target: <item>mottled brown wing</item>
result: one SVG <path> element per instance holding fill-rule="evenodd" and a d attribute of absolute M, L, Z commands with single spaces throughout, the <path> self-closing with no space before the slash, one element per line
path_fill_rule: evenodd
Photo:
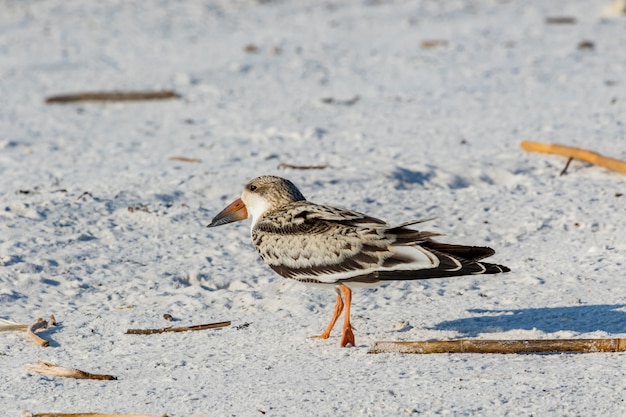
<path fill-rule="evenodd" d="M 311 204 L 295 203 L 286 209 L 281 209 L 280 213 L 269 213 L 257 222 L 252 232 L 253 241 L 260 255 L 269 266 L 282 276 L 308 282 L 331 283 L 360 280 L 373 283 L 375 274 L 380 271 L 388 271 L 394 268 L 413 269 L 434 268 L 438 259 L 416 245 L 409 246 L 409 235 L 413 242 L 427 240 L 432 233 L 414 231 L 403 227 L 391 228 L 382 220 L 366 216 L 356 212 Z M 403 243 L 396 243 L 399 235 Z M 398 233 L 388 233 L 391 229 Z"/>

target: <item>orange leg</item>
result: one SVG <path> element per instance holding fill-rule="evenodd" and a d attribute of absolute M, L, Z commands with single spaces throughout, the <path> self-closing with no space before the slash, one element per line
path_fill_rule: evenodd
<path fill-rule="evenodd" d="M 341 283 L 338 287 L 343 294 L 345 302 L 344 322 L 341 339 L 340 346 L 344 347 L 348 345 L 355 346 L 355 341 L 350 320 L 351 293 L 350 288 L 342 284 Z"/>
<path fill-rule="evenodd" d="M 337 296 L 336 303 L 333 315 L 328 325 L 321 335 L 317 336 L 314 336 L 314 338 L 320 338 L 325 339 L 329 338 L 331 332 L 338 319 L 339 316 L 344 308 L 344 304 L 339 291 L 337 291 Z"/>

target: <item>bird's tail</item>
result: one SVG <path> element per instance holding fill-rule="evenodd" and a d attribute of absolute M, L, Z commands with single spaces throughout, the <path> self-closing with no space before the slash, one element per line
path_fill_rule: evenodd
<path fill-rule="evenodd" d="M 459 276 L 489 274 L 495 274 L 509 272 L 510 268 L 498 264 L 483 262 L 479 261 L 494 254 L 494 250 L 488 247 L 467 246 L 441 243 L 429 240 L 420 244 L 421 248 L 425 249 L 433 256 L 438 257 L 439 263 L 436 267 L 412 270 L 379 271 L 377 278 L 382 281 L 395 280 L 413 280 L 452 277 Z"/>

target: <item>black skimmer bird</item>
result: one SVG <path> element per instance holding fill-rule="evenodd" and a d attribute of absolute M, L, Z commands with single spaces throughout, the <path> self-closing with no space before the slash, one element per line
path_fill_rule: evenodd
<path fill-rule="evenodd" d="M 207 227 L 214 227 L 252 217 L 251 233 L 254 246 L 265 263 L 281 276 L 305 283 L 336 286 L 337 290 L 336 305 L 330 323 L 318 338 L 328 338 L 341 312 L 345 309 L 341 346 L 356 345 L 350 321 L 351 287 L 375 285 L 395 280 L 416 280 L 509 272 L 509 267 L 479 261 L 496 253 L 492 248 L 441 243 L 431 239 L 439 234 L 409 227 L 424 221 L 413 221 L 393 226 L 382 220 L 357 212 L 309 202 L 291 181 L 275 176 L 261 176 L 250 181 L 245 187 L 241 196 L 218 214 Z"/>

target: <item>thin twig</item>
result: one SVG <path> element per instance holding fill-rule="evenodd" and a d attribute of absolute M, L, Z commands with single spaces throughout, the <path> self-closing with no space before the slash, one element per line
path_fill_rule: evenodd
<path fill-rule="evenodd" d="M 62 367 L 49 362 L 40 361 L 36 364 L 27 365 L 28 370 L 34 372 L 47 375 L 71 378 L 82 379 L 105 380 L 117 380 L 117 377 L 111 375 L 101 374 L 94 374 L 73 368 Z"/>
<path fill-rule="evenodd" d="M 178 327 L 168 327 L 156 329 L 130 329 L 126 330 L 125 334 L 156 334 L 170 332 L 176 332 L 195 331 L 202 330 L 225 327 L 230 326 L 231 321 L 226 321 L 222 322 L 213 323 L 197 325 Z"/>
<path fill-rule="evenodd" d="M 570 157 L 567 161 L 565 166 L 560 173 L 559 176 L 563 176 L 566 172 L 570 164 L 574 158 L 572 157 Z"/>
<path fill-rule="evenodd" d="M 76 200 L 76 201 L 80 200 L 83 196 L 88 196 L 93 198 L 93 196 L 90 192 L 86 191 L 82 193 Z"/>
<path fill-rule="evenodd" d="M 282 163 L 278 165 L 278 168 L 292 169 L 305 170 L 318 170 L 325 169 L 329 167 L 329 165 L 295 165 L 287 163 Z"/>
<path fill-rule="evenodd" d="M 197 163 L 201 162 L 201 159 L 189 157 L 177 156 L 173 156 L 168 158 L 169 160 L 183 162 L 193 163 Z"/>
<path fill-rule="evenodd" d="M 469 339 L 444 341 L 388 342 L 376 342 L 367 353 L 410 353 L 421 354 L 444 353 L 542 353 L 575 352 L 583 353 L 596 352 L 621 352 L 626 351 L 626 339 L 618 338 L 616 339 L 556 339 L 534 340 L 483 340 Z"/>
<path fill-rule="evenodd" d="M 429 49 L 442 46 L 447 46 L 448 42 L 447 40 L 435 39 L 428 39 L 426 40 L 422 40 L 420 44 L 421 47 L 425 49 Z"/>
<path fill-rule="evenodd" d="M 154 416 L 142 414 L 119 414 L 97 413 L 38 413 L 29 415 L 28 417 L 154 417 Z M 168 417 L 166 414 L 160 417 Z"/>
<path fill-rule="evenodd" d="M 360 96 L 357 95 L 353 97 L 354 98 L 343 100 L 339 100 L 332 97 L 326 97 L 321 99 L 321 102 L 325 104 L 333 104 L 338 105 L 351 106 L 355 104 L 360 100 Z"/>
<path fill-rule="evenodd" d="M 576 18 L 567 16 L 556 16 L 552 17 L 547 17 L 544 21 L 548 24 L 575 24 L 576 22 Z"/>
<path fill-rule="evenodd" d="M 101 92 L 88 92 L 73 94 L 66 94 L 51 96 L 46 98 L 45 102 L 49 104 L 56 103 L 68 103 L 86 101 L 132 101 L 173 99 L 180 98 L 180 95 L 171 90 L 165 90 L 161 91 L 123 91 Z"/>

